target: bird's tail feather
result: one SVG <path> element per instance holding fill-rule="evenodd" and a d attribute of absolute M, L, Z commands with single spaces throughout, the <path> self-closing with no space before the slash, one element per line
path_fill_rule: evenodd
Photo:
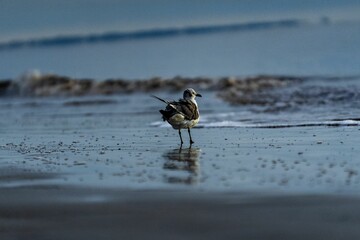
<path fill-rule="evenodd" d="M 167 104 L 171 104 L 169 102 L 165 100 L 154 95 L 151 95 L 151 97 L 155 98 Z"/>

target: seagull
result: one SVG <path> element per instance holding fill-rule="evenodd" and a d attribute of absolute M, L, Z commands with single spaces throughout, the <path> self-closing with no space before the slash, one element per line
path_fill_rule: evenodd
<path fill-rule="evenodd" d="M 191 136 L 190 128 L 194 127 L 198 123 L 200 118 L 199 111 L 197 103 L 195 99 L 197 97 L 202 97 L 202 95 L 197 93 L 194 89 L 189 88 L 184 91 L 183 95 L 183 99 L 179 99 L 179 101 L 167 101 L 156 96 L 153 95 L 151 96 L 167 104 L 165 110 L 158 111 L 162 114 L 163 120 L 168 122 L 174 129 L 178 130 L 181 142 L 182 147 L 183 141 L 181 133 L 181 129 L 188 129 L 188 133 L 190 138 L 190 147 L 194 142 Z"/>

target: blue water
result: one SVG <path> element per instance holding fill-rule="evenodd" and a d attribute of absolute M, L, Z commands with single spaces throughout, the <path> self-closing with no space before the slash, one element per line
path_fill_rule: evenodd
<path fill-rule="evenodd" d="M 212 77 L 234 75 L 239 76 L 259 74 L 323 75 L 339 76 L 359 74 L 360 58 L 360 1 L 347 1 L 333 0 L 324 2 L 319 0 L 310 1 L 231 1 L 164 1 L 158 0 L 150 1 L 138 0 L 134 1 L 96 0 L 54 1 L 34 0 L 32 1 L 1 1 L 0 6 L 0 47 L 0 78 L 15 78 L 27 71 L 39 70 L 44 73 L 52 73 L 74 77 L 102 79 L 111 78 L 147 78 L 155 76 L 170 77 L 177 75 L 190 76 L 207 76 Z M 235 24 L 249 27 L 241 29 L 221 31 L 207 31 L 194 34 L 183 34 L 184 30 L 213 28 Z M 289 19 L 298 23 L 293 26 L 265 27 L 250 27 L 260 22 L 265 24 Z M 26 43 L 21 47 L 6 48 L 14 42 Z M 123 38 L 118 36 L 128 36 L 135 33 L 148 33 L 137 37 Z M 108 33 L 113 33 L 119 37 L 109 41 Z M 175 31 L 177 34 L 161 34 L 166 30 Z M 55 44 L 46 44 L 50 40 L 55 40 Z M 100 38 L 95 41 L 90 41 L 95 37 Z M 75 42 L 67 41 L 76 38 Z"/>
<path fill-rule="evenodd" d="M 230 22 L 279 19 L 280 18 L 310 18 L 317 19 L 323 16 L 328 16 L 336 20 L 342 20 L 359 18 L 360 4 L 358 0 L 330 0 L 326 1 L 318 0 L 287 1 L 281 0 L 268 1 L 264 0 L 221 0 L 209 0 L 205 2 L 201 0 L 121 0 L 75 0 L 71 1 L 55 0 L 42 0 L 20 1 L 1 0 L 0 5 L 0 25 L 1 33 L 0 40 L 7 39 L 36 37 L 66 33 L 80 33 L 99 32 L 111 30 L 129 30 L 158 27 L 210 24 Z"/>

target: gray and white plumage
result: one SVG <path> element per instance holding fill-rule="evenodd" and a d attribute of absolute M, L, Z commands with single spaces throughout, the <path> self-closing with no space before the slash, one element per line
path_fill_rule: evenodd
<path fill-rule="evenodd" d="M 194 143 L 191 137 L 190 129 L 198 123 L 200 119 L 199 109 L 197 103 L 195 99 L 197 97 L 203 97 L 194 90 L 195 89 L 189 88 L 184 91 L 183 95 L 183 99 L 179 99 L 179 101 L 167 101 L 160 98 L 156 96 L 152 96 L 167 104 L 165 110 L 160 110 L 161 115 L 162 113 L 163 120 L 168 122 L 173 128 L 179 130 L 179 134 L 181 142 L 181 144 L 183 143 L 180 129 L 188 129 L 190 140 L 190 144 Z"/>

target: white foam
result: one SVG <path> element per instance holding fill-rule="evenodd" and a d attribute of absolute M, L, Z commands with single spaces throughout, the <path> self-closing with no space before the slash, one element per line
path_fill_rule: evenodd
<path fill-rule="evenodd" d="M 225 120 L 223 121 L 214 122 L 204 123 L 200 124 L 200 126 L 205 127 L 252 127 L 256 125 L 252 124 L 246 124 L 242 122 L 236 121 L 231 121 Z"/>
<path fill-rule="evenodd" d="M 360 121 L 354 120 L 348 119 L 350 120 L 341 120 L 327 121 L 303 122 L 305 121 L 300 122 L 288 123 L 270 123 L 272 124 L 266 123 L 246 123 L 239 121 L 233 121 L 225 120 L 221 121 L 205 122 L 198 124 L 197 126 L 205 128 L 218 128 L 231 127 L 254 128 L 277 128 L 296 127 L 300 127 L 323 126 L 360 126 Z M 150 126 L 157 127 L 171 127 L 167 122 L 162 122 L 158 121 L 150 124 Z"/>

